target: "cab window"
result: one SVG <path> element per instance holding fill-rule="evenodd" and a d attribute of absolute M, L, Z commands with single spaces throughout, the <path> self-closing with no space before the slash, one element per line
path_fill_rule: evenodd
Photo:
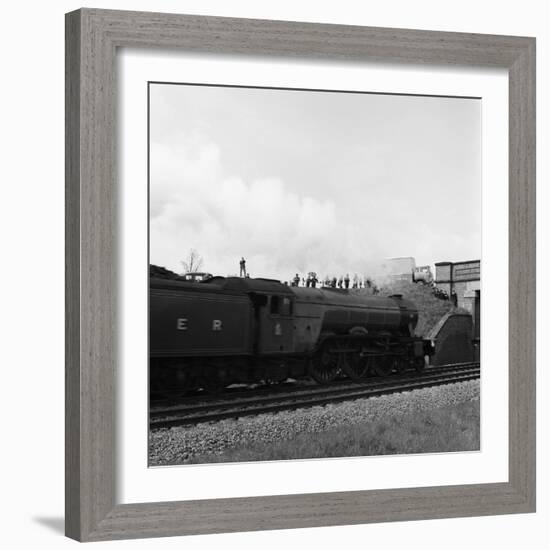
<path fill-rule="evenodd" d="M 288 316 L 292 315 L 292 303 L 291 299 L 287 297 L 283 297 L 282 301 L 281 314 L 284 315 Z"/>
<path fill-rule="evenodd" d="M 291 316 L 292 314 L 292 300 L 288 297 L 279 296 L 273 295 L 270 299 L 270 314 L 274 315 Z"/>
<path fill-rule="evenodd" d="M 270 313 L 273 314 L 280 314 L 280 298 L 277 296 L 272 296 L 270 302 Z"/>

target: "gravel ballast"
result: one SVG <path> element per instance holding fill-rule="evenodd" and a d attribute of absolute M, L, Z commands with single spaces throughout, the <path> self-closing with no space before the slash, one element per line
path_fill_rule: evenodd
<path fill-rule="evenodd" d="M 269 443 L 279 440 L 289 440 L 301 433 L 316 433 L 335 428 L 372 421 L 391 416 L 395 417 L 420 411 L 454 405 L 479 399 L 480 386 L 478 380 L 415 390 L 408 392 L 381 396 L 304 409 L 220 421 L 212 423 L 159 429 L 150 431 L 149 440 L 149 460 L 151 466 L 187 463 L 193 456 L 210 453 L 219 454 L 232 447 L 239 447 L 255 442 Z"/>

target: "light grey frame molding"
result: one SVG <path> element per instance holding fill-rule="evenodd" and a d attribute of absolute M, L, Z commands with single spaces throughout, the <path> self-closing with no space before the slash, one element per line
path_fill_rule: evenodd
<path fill-rule="evenodd" d="M 339 525 L 389 521 L 535 512 L 535 38 L 349 26 L 152 13 L 83 9 L 66 15 L 66 535 L 82 541 Z M 509 482 L 503 483 L 189 501 L 134 504 L 115 504 L 114 495 L 116 324 L 116 261 L 115 94 L 115 55 L 118 47 L 173 48 L 202 52 L 365 61 L 454 64 L 484 67 L 503 67 L 509 70 L 509 424 Z"/>

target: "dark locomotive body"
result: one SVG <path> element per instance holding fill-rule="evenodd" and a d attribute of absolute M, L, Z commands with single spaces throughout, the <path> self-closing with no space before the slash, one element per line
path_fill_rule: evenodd
<path fill-rule="evenodd" d="M 320 383 L 327 383 L 342 375 L 358 380 L 372 374 L 384 375 L 410 368 L 423 369 L 426 355 L 431 354 L 431 343 L 413 335 L 419 315 L 414 304 L 398 295 L 386 297 L 363 295 L 349 290 L 290 287 L 273 280 L 230 277 L 214 277 L 204 282 L 196 283 L 150 278 L 150 345 L 151 381 L 153 386 L 204 387 L 211 389 L 237 382 L 280 381 L 290 377 L 310 376 Z"/>

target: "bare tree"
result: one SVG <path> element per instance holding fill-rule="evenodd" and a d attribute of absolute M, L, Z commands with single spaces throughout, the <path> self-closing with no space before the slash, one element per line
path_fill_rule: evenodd
<path fill-rule="evenodd" d="M 191 249 L 186 260 L 181 262 L 185 273 L 199 272 L 203 265 L 203 259 L 200 255 L 196 249 Z"/>

